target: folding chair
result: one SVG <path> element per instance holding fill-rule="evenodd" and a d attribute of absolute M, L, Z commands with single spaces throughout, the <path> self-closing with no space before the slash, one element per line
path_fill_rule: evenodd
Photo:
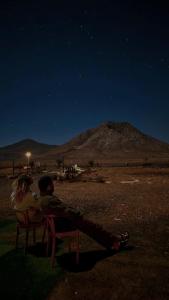
<path fill-rule="evenodd" d="M 74 248 L 76 252 L 76 264 L 80 263 L 79 262 L 79 253 L 80 249 L 79 242 L 79 236 L 80 238 L 79 230 L 75 229 L 75 230 L 70 229 L 70 231 L 60 231 L 62 232 L 57 231 L 57 223 L 58 217 L 55 215 L 49 214 L 51 215 L 45 215 L 45 221 L 47 232 L 47 254 L 48 256 L 49 248 L 49 247 L 50 242 L 52 247 L 51 256 L 51 266 L 54 267 L 55 261 L 56 248 L 56 244 L 57 238 L 63 239 L 69 237 L 72 239 L 69 242 L 69 252 Z M 73 238 L 73 242 L 72 244 L 72 240 Z"/>
<path fill-rule="evenodd" d="M 25 230 L 25 241 L 24 250 L 25 254 L 28 247 L 29 235 L 29 234 L 32 230 L 33 236 L 33 242 L 35 245 L 36 241 L 36 229 L 42 227 L 40 226 L 44 226 L 44 221 L 38 222 L 31 222 L 29 219 L 29 209 L 23 211 L 15 210 L 16 214 L 17 221 L 16 228 L 16 250 L 18 247 L 20 231 L 23 230 Z M 45 228 L 43 234 L 42 242 L 44 242 L 45 234 Z"/>

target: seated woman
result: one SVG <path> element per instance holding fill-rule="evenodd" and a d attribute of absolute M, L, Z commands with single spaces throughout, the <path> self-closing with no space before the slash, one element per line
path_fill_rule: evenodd
<path fill-rule="evenodd" d="M 31 191 L 31 185 L 33 182 L 33 178 L 27 175 L 23 175 L 18 178 L 18 179 L 13 185 L 14 190 L 11 195 L 11 200 L 13 208 L 16 210 L 16 214 L 18 221 L 23 222 L 24 220 L 24 216 L 23 212 L 26 211 L 28 212 L 28 217 L 30 222 L 40 222 L 42 219 L 42 213 L 40 209 L 40 204 L 36 194 L 35 193 Z"/>

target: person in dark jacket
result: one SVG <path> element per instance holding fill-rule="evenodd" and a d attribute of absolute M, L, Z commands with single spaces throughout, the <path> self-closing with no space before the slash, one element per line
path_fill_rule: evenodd
<path fill-rule="evenodd" d="M 67 232 L 67 227 L 71 228 L 78 229 L 92 238 L 107 249 L 113 249 L 117 250 L 128 245 L 128 239 L 129 237 L 128 232 L 120 235 L 113 235 L 109 232 L 103 229 L 103 227 L 88 220 L 77 210 L 73 208 L 68 206 L 55 195 L 54 194 L 54 186 L 52 178 L 49 176 L 44 176 L 40 178 L 38 183 L 40 192 L 40 198 L 39 198 L 41 209 L 46 213 L 50 213 L 55 214 L 60 219 L 59 226 L 59 230 L 66 230 Z M 57 230 L 58 228 L 58 222 L 57 224 Z"/>

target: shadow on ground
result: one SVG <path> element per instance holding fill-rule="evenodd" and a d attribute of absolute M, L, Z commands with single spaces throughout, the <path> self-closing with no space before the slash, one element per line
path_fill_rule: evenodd
<path fill-rule="evenodd" d="M 56 284 L 57 280 L 61 277 L 63 273 L 59 267 L 52 271 L 48 258 L 36 257 L 29 254 L 25 256 L 23 250 L 10 249 L 10 247 L 5 245 L 1 243 L 0 248 L 4 250 L 1 252 L 0 261 L 0 284 L 1 282 L 0 297 L 2 299 L 15 299 L 19 300 L 23 299 L 28 300 L 36 299 L 40 300 L 44 300 L 47 296 L 52 287 Z M 7 251 L 5 254 L 5 246 Z"/>
<path fill-rule="evenodd" d="M 57 257 L 57 263 L 64 269 L 69 272 L 83 272 L 91 270 L 96 264 L 98 262 L 105 259 L 106 258 L 115 255 L 115 252 L 111 252 L 111 253 L 105 250 L 97 250 L 93 251 L 87 251 L 89 252 L 80 253 L 80 259 L 79 264 L 76 264 L 75 260 L 76 254 L 72 252 L 73 253 L 66 253 L 62 255 Z"/>
<path fill-rule="evenodd" d="M 75 273 L 88 271 L 92 269 L 96 264 L 96 263 L 105 259 L 106 258 L 113 256 L 117 254 L 118 253 L 114 251 L 100 250 L 93 250 L 95 251 L 91 251 L 80 253 L 80 259 L 79 264 L 76 264 L 75 259 L 76 254 L 74 253 L 66 253 L 62 255 L 57 257 L 57 263 L 64 269 L 69 272 L 75 272 Z M 133 247 L 129 247 L 126 249 L 120 251 L 129 251 L 133 249 Z"/>
<path fill-rule="evenodd" d="M 113 256 L 119 253 L 119 252 L 115 251 L 99 250 L 95 250 L 93 251 L 89 251 L 81 253 L 80 254 L 79 264 L 76 264 L 76 254 L 75 252 L 61 254 L 56 256 L 56 265 L 69 272 L 75 272 L 75 273 L 88 271 L 92 269 L 96 264 L 98 262 L 105 259 L 106 258 Z M 46 245 L 44 244 L 39 243 L 35 246 L 29 247 L 28 252 L 28 253 L 33 255 L 37 257 L 46 257 Z M 130 251 L 134 249 L 134 247 L 132 246 L 127 247 L 127 248 L 120 251 L 121 252 Z M 57 253 L 60 248 L 62 248 L 62 242 L 63 241 L 59 240 L 57 242 L 58 246 Z M 61 252 L 62 253 L 63 253 L 63 248 Z M 49 255 L 47 256 L 50 256 L 50 252 Z"/>

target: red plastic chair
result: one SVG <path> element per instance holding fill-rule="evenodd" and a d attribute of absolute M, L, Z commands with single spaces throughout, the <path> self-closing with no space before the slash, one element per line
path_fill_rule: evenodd
<path fill-rule="evenodd" d="M 25 241 L 24 250 L 25 254 L 28 247 L 29 235 L 29 234 L 32 230 L 33 236 L 33 242 L 35 245 L 36 241 L 36 229 L 42 227 L 40 226 L 44 226 L 44 221 L 38 222 L 31 222 L 29 219 L 29 211 L 28 209 L 23 211 L 16 210 L 16 216 L 17 220 L 16 229 L 16 250 L 18 247 L 20 231 L 23 230 L 25 230 Z M 43 234 L 42 242 L 44 242 L 45 234 L 45 228 Z M 19 220 L 19 216 L 22 220 L 22 221 Z"/>
<path fill-rule="evenodd" d="M 76 264 L 80 263 L 79 262 L 79 250 L 80 252 L 79 237 L 80 237 L 79 230 L 74 230 L 68 231 L 58 232 L 56 228 L 57 228 L 57 218 L 59 218 L 55 215 L 49 214 L 51 215 L 45 215 L 45 221 L 47 232 L 47 256 L 48 254 L 50 241 L 51 243 L 52 248 L 51 255 L 51 264 L 53 268 L 55 264 L 56 244 L 57 237 L 58 238 L 63 239 L 69 237 L 71 238 L 71 241 L 69 241 L 69 252 L 74 248 L 76 252 Z M 73 238 L 73 242 L 72 244 L 72 240 Z"/>

